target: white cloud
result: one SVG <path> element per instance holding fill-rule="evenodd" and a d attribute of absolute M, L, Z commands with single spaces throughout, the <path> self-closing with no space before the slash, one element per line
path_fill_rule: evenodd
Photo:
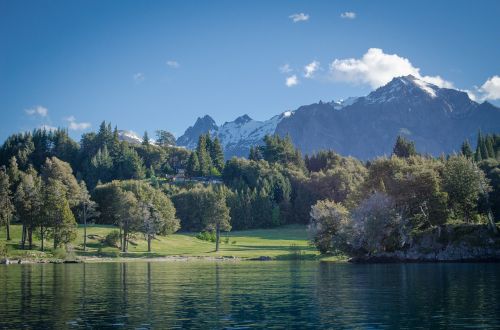
<path fill-rule="evenodd" d="M 139 72 L 135 74 L 134 73 L 133 78 L 136 83 L 140 83 L 144 81 L 145 77 L 143 73 Z"/>
<path fill-rule="evenodd" d="M 469 97 L 472 101 L 477 101 L 475 102 L 479 101 L 478 98 L 478 97 L 473 91 L 466 89 L 460 89 L 460 91 L 467 93 Z"/>
<path fill-rule="evenodd" d="M 75 122 L 70 122 L 69 127 L 70 130 L 83 130 L 87 129 L 91 127 L 91 124 L 87 122 L 79 122 L 81 123 Z"/>
<path fill-rule="evenodd" d="M 500 99 L 500 76 L 496 75 L 486 80 L 486 82 L 479 88 L 479 92 L 483 93 L 482 98 L 484 100 L 496 100 Z"/>
<path fill-rule="evenodd" d="M 180 66 L 180 65 L 177 61 L 173 60 L 169 60 L 166 62 L 167 66 L 168 66 L 172 68 L 179 68 Z"/>
<path fill-rule="evenodd" d="M 304 68 L 305 74 L 304 72 L 304 77 L 308 78 L 312 78 L 314 74 L 320 67 L 320 63 L 317 61 L 313 61 L 305 66 Z"/>
<path fill-rule="evenodd" d="M 25 110 L 26 113 L 31 116 L 36 115 L 38 115 L 42 117 L 46 117 L 48 114 L 48 109 L 42 106 L 38 106 L 28 109 Z"/>
<path fill-rule="evenodd" d="M 281 66 L 280 65 L 279 69 L 281 73 L 289 73 L 293 71 L 293 70 L 289 64 L 285 64 Z"/>
<path fill-rule="evenodd" d="M 289 16 L 290 20 L 291 18 L 294 23 L 310 20 L 309 19 L 310 16 L 307 14 L 301 13 L 297 13 Z"/>
<path fill-rule="evenodd" d="M 410 74 L 418 78 L 441 87 L 453 88 L 453 84 L 445 80 L 439 76 L 421 76 L 419 68 L 413 66 L 409 60 L 396 54 L 385 54 L 382 49 L 376 48 L 371 48 L 359 59 L 354 58 L 340 59 L 335 59 L 330 65 L 330 73 L 333 80 L 347 82 L 357 84 L 367 84 L 374 88 L 376 88 L 386 84 L 394 77 L 409 75 Z"/>
<path fill-rule="evenodd" d="M 69 122 L 69 124 L 68 128 L 71 130 L 73 130 L 78 131 L 87 129 L 91 127 L 91 124 L 87 122 L 77 122 L 75 117 L 74 116 L 70 116 L 64 119 Z"/>
<path fill-rule="evenodd" d="M 285 83 L 287 87 L 291 87 L 297 85 L 298 83 L 298 79 L 296 75 L 293 75 L 286 78 L 286 82 Z"/>
<path fill-rule="evenodd" d="M 348 12 L 341 13 L 340 17 L 344 19 L 354 19 L 356 18 L 356 14 L 355 12 L 351 12 L 347 11 Z"/>

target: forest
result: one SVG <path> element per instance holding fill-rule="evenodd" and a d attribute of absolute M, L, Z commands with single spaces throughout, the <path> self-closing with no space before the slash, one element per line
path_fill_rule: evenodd
<path fill-rule="evenodd" d="M 180 231 L 197 232 L 215 236 L 216 251 L 219 247 L 221 231 L 268 228 L 289 224 L 308 224 L 311 243 L 322 253 L 368 254 L 405 249 L 437 231 L 455 235 L 450 239 L 461 240 L 462 231 L 473 235 L 498 235 L 496 220 L 500 219 L 500 135 L 483 135 L 480 131 L 474 149 L 469 141 L 465 141 L 455 154 L 436 157 L 420 153 L 413 142 L 401 136 L 395 142 L 392 154 L 364 162 L 329 150 L 303 156 L 288 137 L 266 136 L 260 145 L 252 147 L 247 158 L 233 158 L 225 161 L 220 141 L 208 134 L 200 135 L 196 150 L 176 147 L 174 137 L 166 131 L 158 131 L 156 141 L 150 140 L 146 132 L 140 145 L 119 140 L 118 129 L 103 121 L 98 131 L 84 134 L 79 142 L 74 141 L 64 129 L 50 130 L 39 129 L 9 136 L 0 148 L 0 227 L 5 229 L 6 240 L 10 240 L 9 225 L 22 224 L 21 249 L 33 249 L 33 236 L 41 241 L 40 249 L 44 250 L 48 241 L 54 249 L 68 246 L 75 238 L 77 225 L 99 224 L 114 225 L 118 228 L 105 239 L 126 253 L 131 235 L 140 234 L 148 241 L 148 251 L 152 251 L 155 237 L 168 235 Z M 173 182 L 172 175 L 185 172 L 185 181 Z M 216 184 L 199 178 L 218 178 Z"/>

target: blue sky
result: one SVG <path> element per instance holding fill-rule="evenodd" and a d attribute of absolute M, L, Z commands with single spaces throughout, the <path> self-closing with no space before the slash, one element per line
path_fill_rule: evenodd
<path fill-rule="evenodd" d="M 322 100 L 327 101 L 366 94 L 395 75 L 412 73 L 436 84 L 467 90 L 480 101 L 486 100 L 499 105 L 500 94 L 500 1 L 250 1 L 94 1 L 0 0 L 0 140 L 17 131 L 33 129 L 42 125 L 68 127 L 72 136 L 78 139 L 82 132 L 96 129 L 103 119 L 121 128 L 141 132 L 165 128 L 178 136 L 201 115 L 209 114 L 220 124 L 246 113 L 255 119 L 264 120 L 278 113 Z"/>

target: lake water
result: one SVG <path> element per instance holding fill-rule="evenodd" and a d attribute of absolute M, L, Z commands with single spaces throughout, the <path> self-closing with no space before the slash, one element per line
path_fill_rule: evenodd
<path fill-rule="evenodd" d="M 129 263 L 17 265 L 0 266 L 0 328 L 67 328 L 90 327 L 99 328 L 114 327 L 137 328 L 267 328 L 438 328 L 476 327 L 483 328 L 500 328 L 500 264 L 394 264 L 360 265 L 311 262 L 152 262 L 133 262 Z"/>

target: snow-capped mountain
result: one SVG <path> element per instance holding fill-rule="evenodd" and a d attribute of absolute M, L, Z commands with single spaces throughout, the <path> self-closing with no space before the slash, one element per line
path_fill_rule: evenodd
<path fill-rule="evenodd" d="M 471 100 L 467 93 L 453 89 L 440 88 L 410 75 L 396 78 L 372 92 L 368 96 L 357 98 L 355 102 L 334 112 L 334 105 L 321 103 L 301 107 L 295 111 L 294 116 L 279 123 L 275 132 L 281 135 L 289 134 L 295 145 L 305 153 L 311 153 L 324 149 L 333 149 L 342 154 L 365 159 L 391 154 L 394 143 L 398 135 L 404 135 L 415 142 L 418 152 L 438 155 L 459 150 L 461 144 L 466 138 L 474 144 L 479 129 L 485 133 L 500 132 L 500 109 L 487 102 L 480 104 Z"/>
<path fill-rule="evenodd" d="M 187 147 L 185 148 L 192 149 L 196 148 L 199 136 L 208 132 L 212 135 L 216 133 L 218 129 L 218 127 L 214 120 L 208 115 L 197 119 L 194 125 L 189 127 L 182 136 L 177 139 L 177 145 Z"/>
<path fill-rule="evenodd" d="M 209 132 L 214 137 L 218 137 L 224 149 L 225 155 L 229 158 L 233 156 L 247 156 L 251 146 L 261 144 L 264 136 L 268 134 L 274 134 L 278 124 L 282 119 L 292 115 L 292 111 L 288 111 L 280 115 L 275 116 L 265 121 L 258 121 L 254 120 L 247 115 L 241 116 L 230 122 L 226 122 L 219 127 L 211 117 L 207 115 L 202 118 L 198 118 L 194 125 L 188 128 L 184 134 L 177 139 L 177 144 L 192 149 L 196 147 L 199 135 Z"/>
<path fill-rule="evenodd" d="M 118 137 L 120 141 L 125 141 L 132 144 L 141 144 L 142 140 L 135 132 L 127 130 L 118 130 Z"/>
<path fill-rule="evenodd" d="M 365 97 L 349 98 L 341 101 L 323 102 L 302 106 L 293 111 L 287 111 L 264 121 L 253 120 L 248 115 L 244 115 L 219 127 L 209 115 L 199 119 L 177 141 L 178 145 L 194 148 L 200 134 L 210 132 L 212 136 L 218 136 L 224 148 L 226 157 L 237 156 L 247 156 L 251 146 L 261 144 L 264 136 L 268 134 L 290 135 L 295 145 L 305 153 L 310 153 L 324 149 L 333 149 L 342 154 L 355 156 L 362 159 L 367 159 L 391 153 L 393 145 L 398 135 L 405 135 L 416 143 L 418 151 L 435 155 L 452 152 L 458 149 L 465 138 L 474 143 L 479 128 L 485 133 L 500 132 L 500 109 L 487 102 L 480 104 L 471 100 L 466 93 L 458 90 L 439 87 L 410 75 L 392 79 L 389 83 L 375 90 Z"/>

